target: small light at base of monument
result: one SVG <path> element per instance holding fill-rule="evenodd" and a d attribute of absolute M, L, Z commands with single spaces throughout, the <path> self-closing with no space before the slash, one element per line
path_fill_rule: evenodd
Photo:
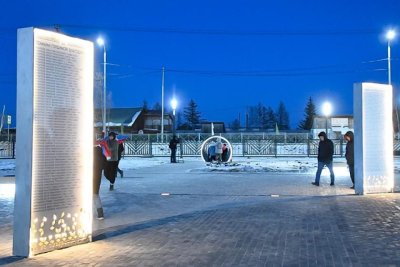
<path fill-rule="evenodd" d="M 10 198 L 14 197 L 15 193 L 15 184 L 0 184 L 0 197 L 3 197 Z"/>

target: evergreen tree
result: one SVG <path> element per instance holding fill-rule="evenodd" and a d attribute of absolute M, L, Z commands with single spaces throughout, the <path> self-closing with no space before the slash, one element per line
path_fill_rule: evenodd
<path fill-rule="evenodd" d="M 230 126 L 232 130 L 239 130 L 240 128 L 240 123 L 239 119 L 235 118 L 237 119 L 233 120 Z"/>
<path fill-rule="evenodd" d="M 159 102 L 156 102 L 153 107 L 153 110 L 160 111 L 162 110 L 162 107 Z"/>
<path fill-rule="evenodd" d="M 314 117 L 316 116 L 316 108 L 311 97 L 310 97 L 304 110 L 304 118 L 300 123 L 298 127 L 299 129 L 310 130 L 312 129 Z"/>
<path fill-rule="evenodd" d="M 257 106 L 252 106 L 248 107 L 248 127 L 253 128 L 259 127 L 260 121 L 259 123 L 259 118 L 258 113 Z"/>
<path fill-rule="evenodd" d="M 142 110 L 144 111 L 144 112 L 148 110 L 148 102 L 145 100 L 143 100 Z"/>
<path fill-rule="evenodd" d="M 265 117 L 266 129 L 274 129 L 277 122 L 277 121 L 275 113 L 271 107 L 267 107 L 265 113 Z"/>
<path fill-rule="evenodd" d="M 279 104 L 278 109 L 276 115 L 276 119 L 278 126 L 280 130 L 288 130 L 289 128 L 289 115 L 287 111 L 286 110 L 284 103 L 281 101 Z"/>
<path fill-rule="evenodd" d="M 261 102 L 254 106 L 250 106 L 248 109 L 248 120 L 249 127 L 254 128 L 266 129 L 265 128 L 265 121 L 266 109 L 264 105 Z"/>
<path fill-rule="evenodd" d="M 184 117 L 191 129 L 194 129 L 195 125 L 199 123 L 200 121 L 200 113 L 198 110 L 197 104 L 195 103 L 193 99 L 191 99 L 188 105 L 184 110 Z"/>
<path fill-rule="evenodd" d="M 177 111 L 176 112 L 176 128 L 179 129 L 181 128 L 179 127 L 181 127 L 183 123 L 182 122 L 182 117 L 181 112 Z"/>
<path fill-rule="evenodd" d="M 265 121 L 266 115 L 265 117 L 266 110 L 265 106 L 260 102 L 257 106 L 256 111 L 257 109 L 258 124 L 258 128 L 263 129 L 265 129 Z"/>

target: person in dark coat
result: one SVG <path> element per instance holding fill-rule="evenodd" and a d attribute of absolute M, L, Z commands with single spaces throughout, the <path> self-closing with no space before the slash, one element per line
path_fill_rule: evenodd
<path fill-rule="evenodd" d="M 228 160 L 228 148 L 226 144 L 224 142 L 222 149 L 222 160 L 223 162 L 227 162 Z"/>
<path fill-rule="evenodd" d="M 352 183 L 351 189 L 354 189 L 355 182 L 354 179 L 354 134 L 352 131 L 348 131 L 344 136 L 347 142 L 346 146 L 346 150 L 345 157 L 348 165 L 350 176 Z"/>
<path fill-rule="evenodd" d="M 176 163 L 176 155 L 177 145 L 179 142 L 179 141 L 175 135 L 172 136 L 174 137 L 170 140 L 169 147 L 171 151 L 170 159 L 171 163 Z"/>
<path fill-rule="evenodd" d="M 333 161 L 334 147 L 333 142 L 329 139 L 328 138 L 325 132 L 320 132 L 318 136 L 320 139 L 318 150 L 318 166 L 315 179 L 315 182 L 312 182 L 313 185 L 318 186 L 319 186 L 321 173 L 324 166 L 327 166 L 330 172 L 331 183 L 329 184 L 334 187 L 335 178 L 333 170 Z"/>
<path fill-rule="evenodd" d="M 116 135 L 114 132 L 110 132 L 108 136 L 108 140 L 106 140 L 106 142 L 109 152 L 109 157 L 107 157 L 107 160 L 105 165 L 104 174 L 106 178 L 110 181 L 110 188 L 109 186 L 110 191 L 114 190 L 114 183 L 115 183 L 118 164 L 118 149 L 119 143 L 116 139 Z"/>
<path fill-rule="evenodd" d="M 100 145 L 96 145 L 94 146 L 93 157 L 93 197 L 94 207 L 96 208 L 97 216 L 98 219 L 103 219 L 104 217 L 103 209 L 101 201 L 99 194 L 99 191 L 101 182 L 102 172 L 105 166 L 106 159 L 104 155 L 103 154 L 102 149 Z"/>
<path fill-rule="evenodd" d="M 121 178 L 123 178 L 123 172 L 119 167 L 119 163 L 122 157 L 122 154 L 124 150 L 124 145 L 123 143 L 119 143 L 118 150 L 118 158 L 117 171 L 120 175 Z"/>

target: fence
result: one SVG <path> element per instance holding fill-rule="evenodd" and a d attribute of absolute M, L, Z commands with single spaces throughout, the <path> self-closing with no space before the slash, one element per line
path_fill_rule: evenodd
<path fill-rule="evenodd" d="M 309 134 L 273 134 L 259 133 L 255 134 L 251 133 L 240 133 L 236 134 L 220 134 L 230 141 L 233 151 L 233 156 L 313 156 L 318 154 L 318 144 L 319 140 L 315 140 L 309 139 Z M 165 133 L 163 143 L 160 134 L 152 135 L 131 135 L 129 139 L 125 143 L 125 156 L 165 156 L 169 155 L 168 142 L 173 136 Z M 180 149 L 183 156 L 200 156 L 201 144 L 212 135 L 199 133 L 195 134 L 177 134 L 180 141 Z M 336 156 L 342 156 L 344 152 L 345 143 L 341 140 L 332 140 L 334 143 Z"/>
<path fill-rule="evenodd" d="M 15 158 L 15 141 L 0 141 L 0 158 Z"/>
<path fill-rule="evenodd" d="M 220 135 L 229 140 L 232 146 L 233 151 L 233 156 L 273 156 L 277 157 L 284 156 L 316 156 L 318 153 L 318 147 L 319 139 L 310 139 L 308 133 L 284 133 L 280 134 L 260 133 L 228 133 Z M 170 134 L 164 134 L 163 140 L 160 134 L 137 134 L 131 135 L 125 143 L 125 156 L 168 156 L 170 151 L 168 145 L 172 135 Z M 177 135 L 180 140 L 180 146 L 178 149 L 178 155 L 187 156 L 196 156 L 200 155 L 201 145 L 211 135 L 202 133 L 179 133 Z M 0 154 L 0 158 L 15 158 L 15 143 L 14 139 L 10 141 L 1 141 L 5 139 L 0 139 Z M 344 156 L 346 142 L 342 139 L 334 139 L 334 155 L 337 157 Z M 400 154 L 400 140 L 395 139 L 394 142 L 394 154 Z"/>

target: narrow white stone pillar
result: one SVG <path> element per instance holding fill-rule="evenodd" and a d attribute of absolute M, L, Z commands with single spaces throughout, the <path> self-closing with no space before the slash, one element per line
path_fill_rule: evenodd
<path fill-rule="evenodd" d="M 354 142 L 355 162 L 355 190 L 357 194 L 379 193 L 392 192 L 394 184 L 393 145 L 393 126 L 392 113 L 393 109 L 392 98 L 392 86 L 384 84 L 368 83 L 360 83 L 354 85 L 354 130 L 355 138 Z"/>
<path fill-rule="evenodd" d="M 90 241 L 92 230 L 92 211 L 93 119 L 93 69 L 94 57 L 93 43 L 52 32 L 31 28 L 18 29 L 17 52 L 17 108 L 16 187 L 14 214 L 13 254 L 19 256 L 29 256 Z"/>

